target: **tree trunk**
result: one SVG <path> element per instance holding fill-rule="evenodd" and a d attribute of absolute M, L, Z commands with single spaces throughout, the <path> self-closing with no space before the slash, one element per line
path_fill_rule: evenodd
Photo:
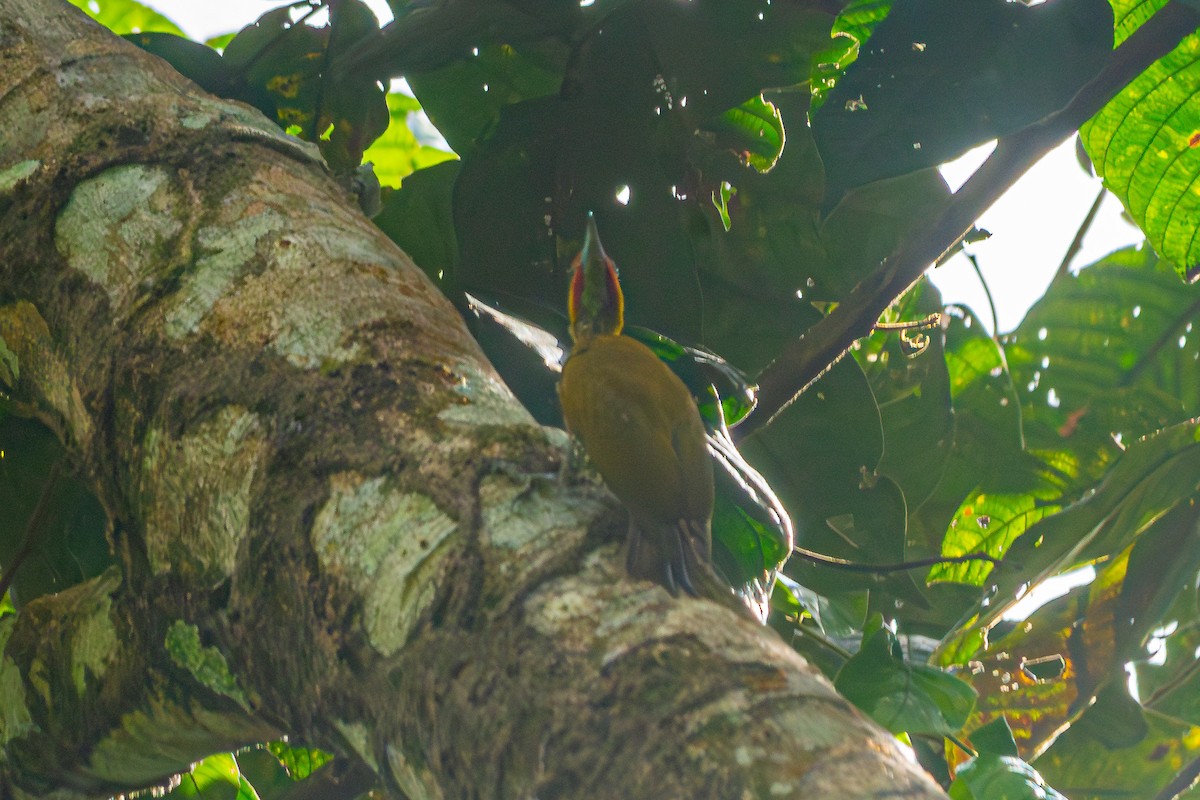
<path fill-rule="evenodd" d="M 450 304 L 329 178 L 315 153 L 245 106 L 208 97 L 176 73 L 55 0 L 4 0 L 0 37 L 0 352 L 6 353 L 12 404 L 48 424 L 67 447 L 74 470 L 91 482 L 106 512 L 118 567 L 0 619 L 0 797 L 100 797 L 164 782 L 204 755 L 286 735 L 365 762 L 394 798 L 555 797 L 941 797 L 933 782 L 774 634 L 713 603 L 669 596 L 661 587 L 626 579 L 615 554 L 626 523 L 611 497 L 590 478 L 562 484 L 552 476 L 565 456 L 562 433 L 537 427 L 489 367 Z"/>

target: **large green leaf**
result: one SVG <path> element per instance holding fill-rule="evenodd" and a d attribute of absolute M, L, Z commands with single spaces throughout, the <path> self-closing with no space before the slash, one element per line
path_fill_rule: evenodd
<path fill-rule="evenodd" d="M 284 742 L 271 742 L 265 747 L 278 761 L 284 768 L 292 779 L 297 780 L 304 779 L 333 759 L 332 755 L 316 748 L 294 747 Z"/>
<path fill-rule="evenodd" d="M 1010 756 L 983 754 L 960 766 L 948 792 L 952 800 L 1066 800 L 1065 796 L 1054 790 L 1035 769 L 1020 759 Z"/>
<path fill-rule="evenodd" d="M 950 389 L 950 378 L 944 351 L 945 335 L 940 327 L 923 334 L 928 345 L 914 349 L 905 333 L 878 331 L 854 351 L 868 378 L 879 407 L 884 433 L 884 454 L 878 470 L 894 480 L 904 492 L 909 513 L 913 514 L 932 493 L 942 477 L 954 442 L 954 414 Z M 897 304 L 890 321 L 914 321 L 941 310 L 940 295 L 928 282 L 923 281 Z M 940 541 L 918 543 L 929 555 L 941 552 Z"/>
<path fill-rule="evenodd" d="M 385 191 L 382 210 L 374 219 L 375 223 L 397 244 L 453 299 L 459 299 L 449 283 L 454 277 L 458 250 L 452 215 L 452 194 L 461 168 L 458 161 L 444 161 L 416 171 L 406 177 L 398 190 Z"/>
<path fill-rule="evenodd" d="M 407 79 L 430 119 L 457 153 L 466 156 L 495 130 L 503 107 L 522 101 L 554 94 L 560 90 L 567 49 L 559 42 L 540 42 L 515 48 L 507 44 L 495 44 L 481 48 L 474 47 L 470 56 L 434 71 L 409 74 Z"/>
<path fill-rule="evenodd" d="M 1059 495 L 1041 460 L 1026 450 L 1021 409 L 1002 350 L 977 319 L 966 309 L 951 307 L 945 311 L 945 353 L 955 419 L 954 442 L 949 460 L 932 495 L 913 516 L 911 539 L 932 550 L 940 541 L 942 554 L 953 557 L 981 551 L 999 557 L 1011 542 L 1048 509 L 1046 503 Z M 954 581 L 980 586 L 992 566 L 977 561 L 933 567 L 928 578 L 934 581 Z"/>
<path fill-rule="evenodd" d="M 1104 178 L 1105 186 L 1117 195 L 1158 252 L 1183 276 L 1195 281 L 1200 260 L 1200 198 L 1195 191 L 1195 176 L 1200 170 L 1200 149 L 1196 145 L 1200 116 L 1196 112 L 1200 81 L 1200 34 L 1193 33 L 1129 84 L 1081 129 L 1082 142 L 1098 174 Z M 1118 41 L 1125 38 L 1165 1 L 1116 0 Z"/>
<path fill-rule="evenodd" d="M 1200 292 L 1184 285 L 1148 250 L 1125 250 L 1075 274 L 1060 274 L 1015 332 L 1002 340 L 1015 385 L 973 398 L 968 394 L 954 397 L 958 424 L 954 449 L 970 453 L 959 470 L 952 465 L 936 496 L 949 500 L 951 483 L 964 483 L 943 549 L 949 555 L 981 549 L 999 557 L 1026 529 L 1094 485 L 1122 453 L 1121 444 L 1196 414 L 1200 407 L 1200 347 L 1192 330 L 1200 320 Z M 989 381 L 1006 381 L 1003 363 L 994 356 L 968 366 L 996 348 L 986 337 L 967 338 L 949 357 L 952 375 L 961 365 L 967 393 L 987 387 Z M 981 582 L 990 567 L 975 564 L 942 566 L 931 573 L 936 579 Z M 1014 421 L 1004 427 L 995 423 L 1006 410 Z M 992 416 L 993 422 L 975 426 L 975 415 Z M 965 450 L 976 435 L 984 446 Z M 922 518 L 934 531 L 938 516 Z M 952 324 L 950 344 L 960 338 Z M 1002 439 L 995 435 L 1006 429 L 1012 433 Z"/>
<path fill-rule="evenodd" d="M 1083 497 L 1060 512 L 1043 518 L 1016 540 L 1001 563 L 989 577 L 992 592 L 971 627 L 989 627 L 1033 585 L 1054 574 L 1120 553 L 1170 510 L 1195 498 L 1200 488 L 1200 422 L 1194 421 L 1178 425 L 1130 444 L 1103 480 Z"/>
<path fill-rule="evenodd" d="M 1183 286 L 1167 264 L 1159 260 L 1150 248 L 1121 250 L 1075 274 L 1060 274 L 1005 343 L 1011 369 L 1022 394 L 1028 441 L 1035 450 L 1069 450 L 1078 461 L 1078 477 L 1086 484 L 1103 472 L 1121 450 L 1113 437 L 1128 441 L 1200 413 L 1200 286 Z"/>
<path fill-rule="evenodd" d="M 174 800 L 185 798 L 196 798 L 200 800 L 259 800 L 259 796 L 255 790 L 241 774 L 236 757 L 232 754 L 217 754 L 204 759 L 181 777 L 179 786 L 165 797 Z"/>

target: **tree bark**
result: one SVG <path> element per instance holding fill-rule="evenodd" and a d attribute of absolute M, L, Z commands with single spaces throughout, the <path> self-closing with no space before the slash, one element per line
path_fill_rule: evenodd
<path fill-rule="evenodd" d="M 0 344 L 9 354 L 11 403 L 53 428 L 105 507 L 119 567 L 0 619 L 0 797 L 96 798 L 165 782 L 204 755 L 286 735 L 366 762 L 392 796 L 413 798 L 508 797 L 942 797 L 935 784 L 773 633 L 715 605 L 625 578 L 616 555 L 625 515 L 594 479 L 554 480 L 566 439 L 533 423 L 486 362 L 450 304 L 329 178 L 315 153 L 245 106 L 207 96 L 171 70 L 54 0 L 5 0 L 0 31 Z"/>

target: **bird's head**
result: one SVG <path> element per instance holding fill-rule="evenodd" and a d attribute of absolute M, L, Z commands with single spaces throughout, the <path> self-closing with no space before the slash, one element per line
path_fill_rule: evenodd
<path fill-rule="evenodd" d="M 584 244 L 573 262 L 573 272 L 568 300 L 568 307 L 572 338 L 577 343 L 585 342 L 598 335 L 618 335 L 623 327 L 623 298 L 614 261 L 604 252 L 593 215 L 589 211 Z"/>

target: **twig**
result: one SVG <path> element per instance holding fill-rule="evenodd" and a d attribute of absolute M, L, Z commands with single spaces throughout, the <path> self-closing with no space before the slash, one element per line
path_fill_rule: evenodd
<path fill-rule="evenodd" d="M 973 254 L 964 252 L 964 256 L 972 266 L 985 294 L 986 299 L 988 303 L 992 321 L 992 339 L 998 343 L 998 338 L 1000 334 L 997 309 L 990 288 L 990 286 L 982 273 L 977 257 Z"/>
<path fill-rule="evenodd" d="M 1200 660 L 1193 660 L 1174 677 L 1161 685 L 1148 697 L 1142 701 L 1143 707 L 1153 709 L 1160 701 L 1174 690 L 1190 681 L 1200 669 Z M 1175 634 L 1182 633 L 1182 629 Z"/>
<path fill-rule="evenodd" d="M 1190 762 L 1177 772 L 1175 777 L 1155 796 L 1154 800 L 1176 800 L 1191 788 L 1200 778 L 1200 757 Z"/>
<path fill-rule="evenodd" d="M 1083 240 L 1093 223 L 1108 189 L 1101 186 L 1096 198 L 1078 229 L 1059 266 L 1054 277 L 1055 281 L 1067 273 L 1071 264 L 1081 249 Z"/>
<path fill-rule="evenodd" d="M 758 410 L 731 432 L 740 439 L 766 425 L 845 354 L 854 341 L 868 334 L 888 306 L 970 230 L 977 218 L 1033 164 L 1095 114 L 1126 85 L 1200 26 L 1200 13 L 1176 0 L 1170 0 L 1112 53 L 1106 66 L 1060 111 L 999 141 L 992 155 L 957 192 L 939 218 L 913 238 L 907 240 L 829 314 L 786 348 L 759 376 Z"/>
<path fill-rule="evenodd" d="M 813 563 L 847 571 L 883 574 L 898 572 L 944 564 L 955 564 L 976 561 L 986 561 L 995 566 L 1000 563 L 998 559 L 984 553 L 973 553 L 960 556 L 946 557 L 933 557 L 889 564 L 871 564 L 843 559 L 823 554 L 798 546 L 793 546 L 792 551 L 795 555 Z"/>

